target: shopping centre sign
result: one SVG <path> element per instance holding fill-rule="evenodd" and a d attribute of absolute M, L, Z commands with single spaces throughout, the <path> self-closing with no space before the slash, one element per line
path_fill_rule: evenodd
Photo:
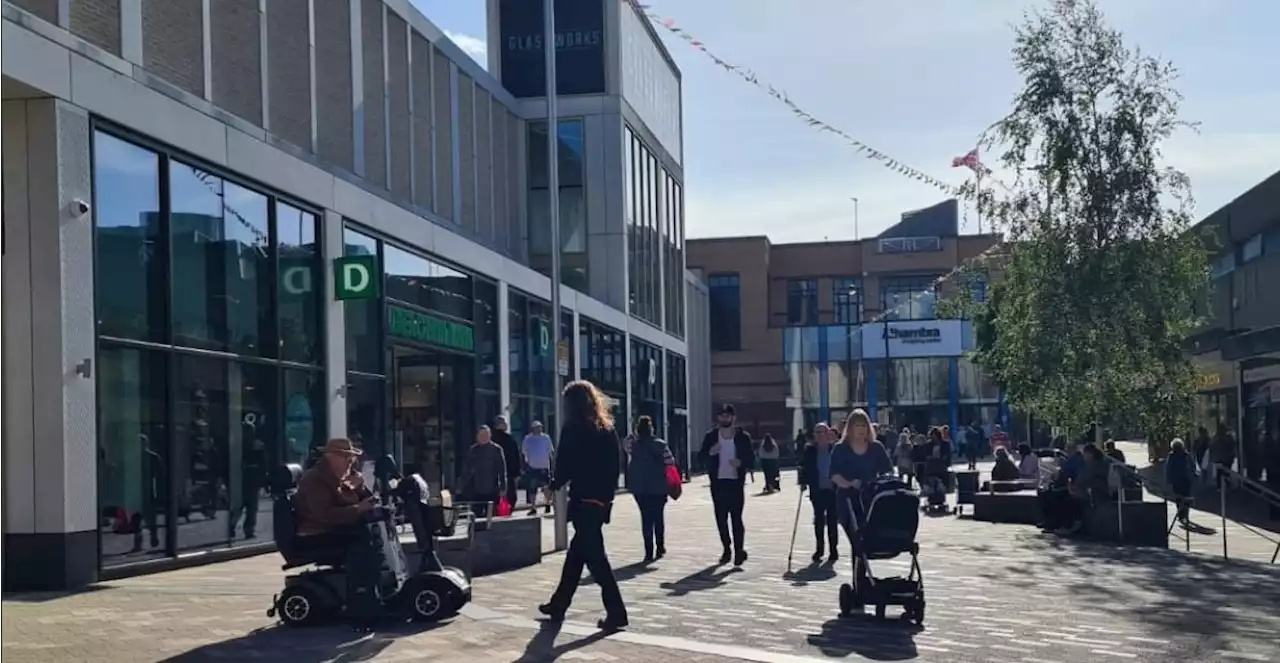
<path fill-rule="evenodd" d="M 960 356 L 963 351 L 964 322 L 959 320 L 931 320 L 927 321 L 897 321 L 861 325 L 861 350 L 863 358 L 883 358 L 887 355 L 891 358 L 934 357 Z"/>
<path fill-rule="evenodd" d="M 474 352 L 474 331 L 471 326 L 449 320 L 424 312 L 395 305 L 388 304 L 388 335 L 394 338 L 440 346 L 445 348 L 467 352 Z"/>

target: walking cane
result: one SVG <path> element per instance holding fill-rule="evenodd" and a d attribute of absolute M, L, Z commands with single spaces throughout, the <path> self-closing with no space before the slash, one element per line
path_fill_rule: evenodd
<path fill-rule="evenodd" d="M 798 523 L 802 506 L 804 491 L 799 491 L 798 499 L 793 526 L 793 531 L 791 537 L 787 563 L 787 573 L 790 574 L 793 568 L 793 559 L 794 549 L 798 528 Z"/>

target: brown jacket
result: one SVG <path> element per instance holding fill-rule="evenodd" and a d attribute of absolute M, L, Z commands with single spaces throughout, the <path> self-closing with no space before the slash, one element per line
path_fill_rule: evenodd
<path fill-rule="evenodd" d="M 294 502 L 298 518 L 298 535 L 303 536 L 321 534 L 358 522 L 361 516 L 357 505 L 371 494 L 357 475 L 349 475 L 341 479 L 336 477 L 323 459 L 304 473 L 299 480 Z"/>

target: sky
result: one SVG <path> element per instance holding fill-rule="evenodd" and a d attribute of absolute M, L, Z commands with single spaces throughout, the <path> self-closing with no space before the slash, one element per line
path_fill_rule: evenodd
<path fill-rule="evenodd" d="M 1014 26 L 1027 8 L 1047 5 L 1044 0 L 649 0 L 655 12 L 672 19 L 724 59 L 752 69 L 814 115 L 916 169 L 957 185 L 965 180 L 966 171 L 951 168 L 951 159 L 972 149 L 980 132 L 1005 115 L 1021 85 L 1010 59 Z M 686 215 L 688 237 L 767 234 L 773 242 L 840 240 L 872 236 L 896 222 L 904 211 L 927 206 L 947 197 L 940 190 L 904 177 L 858 155 L 840 139 L 815 131 L 794 118 L 781 103 L 713 64 L 706 56 L 660 30 L 683 75 Z M 1198 132 L 1185 131 L 1165 145 L 1165 161 L 1190 175 L 1199 220 L 1280 169 L 1280 44 L 1274 28 L 1280 24 L 1280 3 L 1273 0 L 1100 0 L 1110 22 L 1123 31 L 1129 45 L 1171 61 L 1181 70 L 1182 119 L 1200 123 Z M 411 0 L 466 51 L 485 64 L 485 0 Z M 962 233 L 976 232 L 978 219 L 970 208 L 962 221 Z"/>

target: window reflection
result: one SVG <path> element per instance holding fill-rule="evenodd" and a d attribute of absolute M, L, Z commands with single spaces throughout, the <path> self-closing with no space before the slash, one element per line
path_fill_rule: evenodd
<path fill-rule="evenodd" d="M 168 282 L 164 275 L 167 250 L 159 208 L 159 155 L 106 134 L 96 133 L 94 137 L 95 240 L 96 266 L 98 284 L 96 300 L 99 333 L 106 336 L 161 342 L 167 338 L 166 306 Z"/>
<path fill-rule="evenodd" d="M 271 260 L 267 200 L 264 196 L 177 161 L 170 161 L 170 227 L 173 262 L 174 319 L 173 330 L 175 343 L 201 348 L 253 354 L 274 355 L 274 321 L 271 312 Z"/>
<path fill-rule="evenodd" d="M 386 294 L 388 298 L 413 304 L 463 320 L 470 320 L 474 316 L 470 276 L 446 266 L 388 244 L 382 249 L 387 277 Z"/>
<path fill-rule="evenodd" d="M 378 374 L 383 373 L 381 300 L 375 299 L 344 301 L 347 368 L 352 370 Z M 379 256 L 379 242 L 374 238 L 345 227 L 343 234 L 344 256 Z"/>
<path fill-rule="evenodd" d="M 323 350 L 321 331 L 323 327 L 320 320 L 324 279 L 320 248 L 317 241 L 317 216 L 284 203 L 276 202 L 276 208 L 280 323 L 280 358 L 303 363 L 319 363 Z"/>

